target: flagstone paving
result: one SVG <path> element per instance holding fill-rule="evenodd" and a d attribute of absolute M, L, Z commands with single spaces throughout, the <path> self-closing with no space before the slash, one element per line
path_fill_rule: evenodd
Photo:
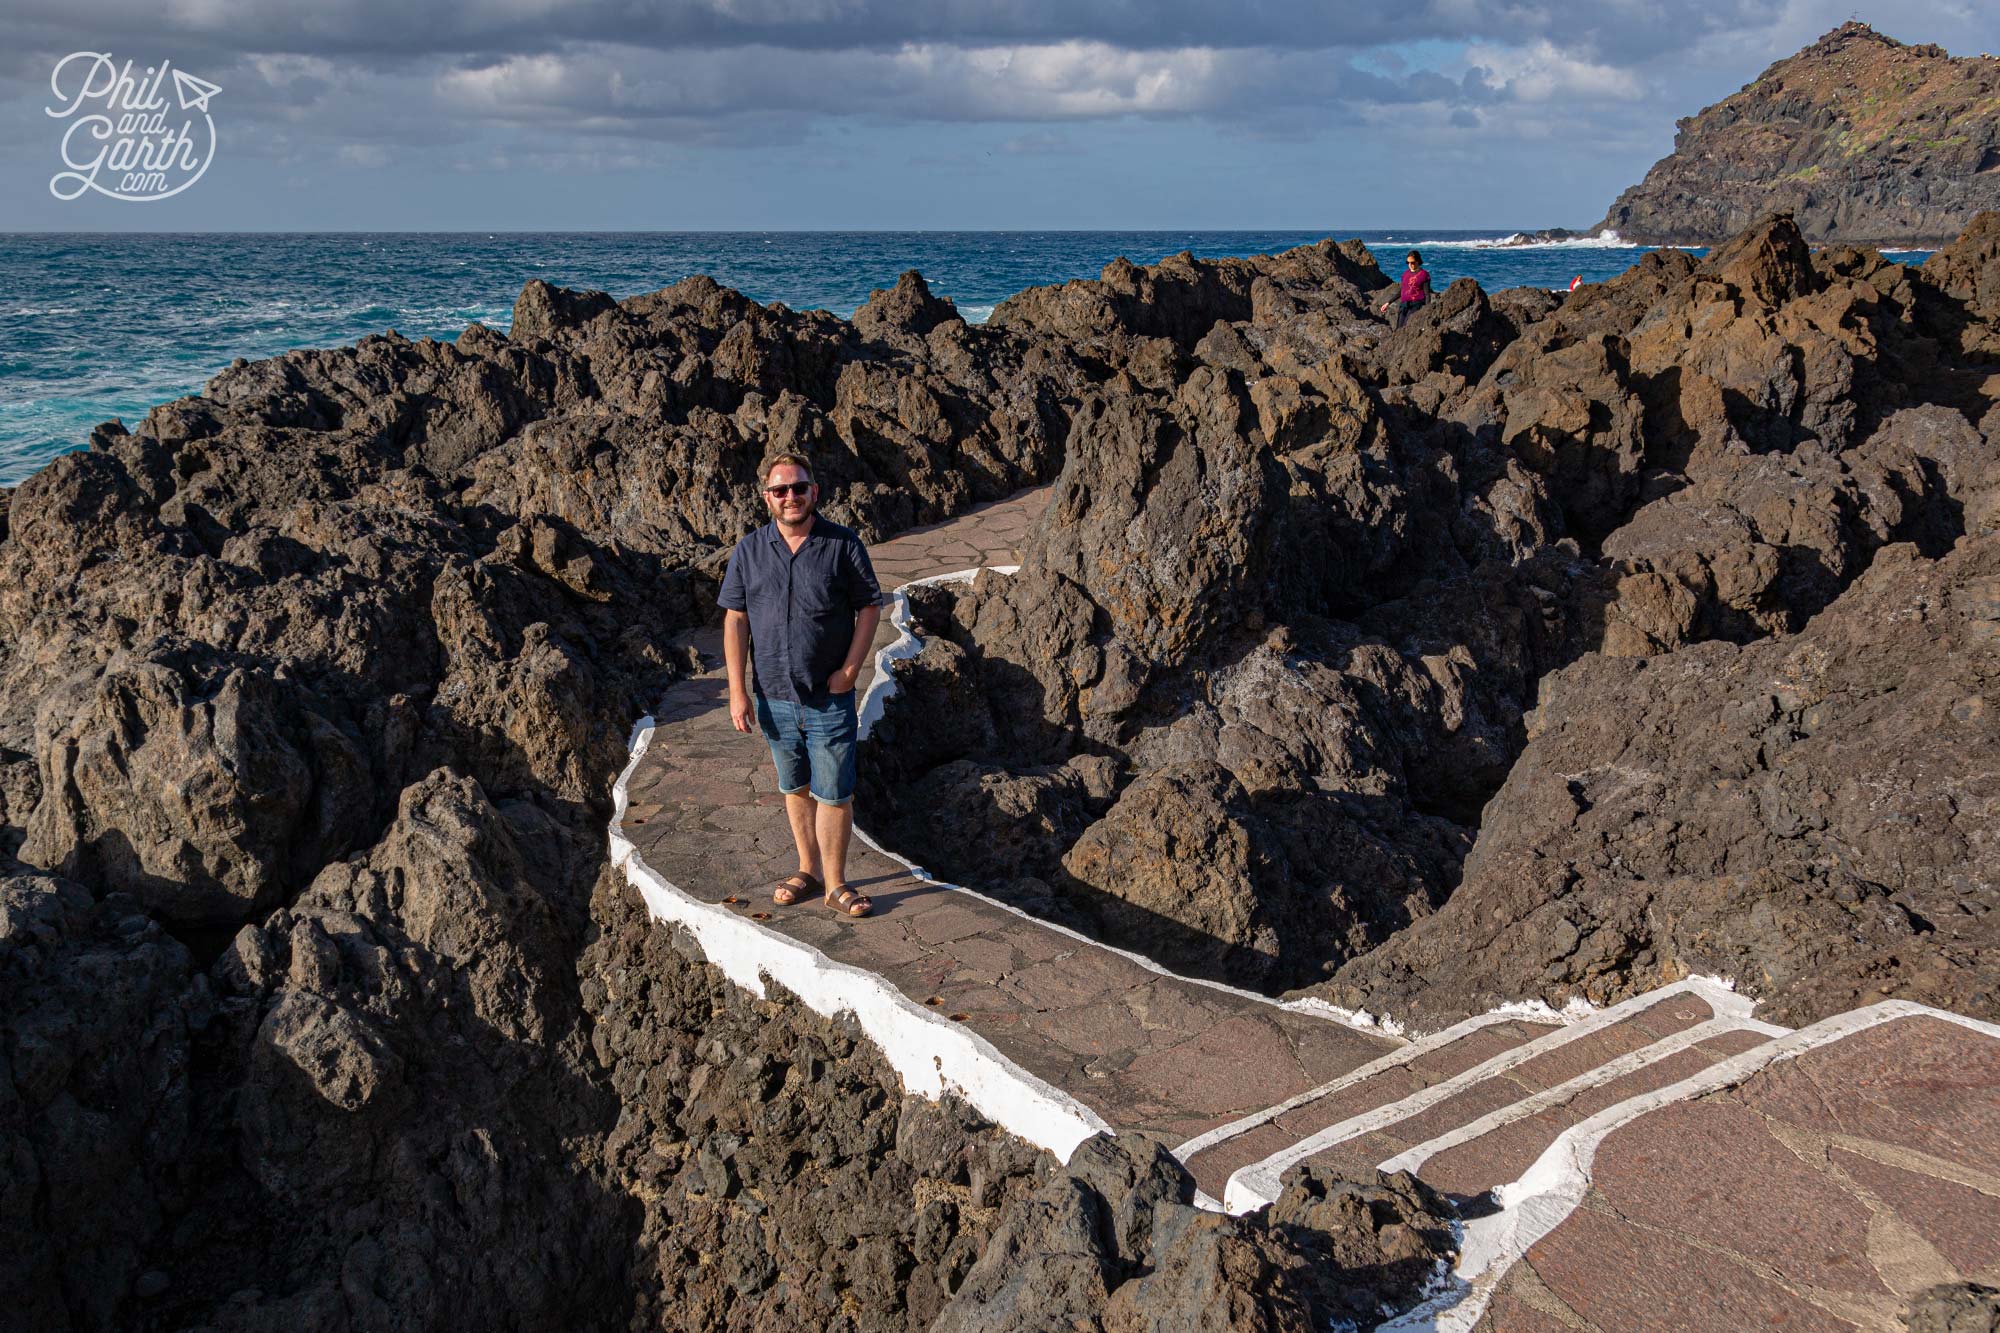
<path fill-rule="evenodd" d="M 1501 1284 L 1485 1327 L 1632 1330 L 1703 1328 L 1901 1329 L 1898 1316 L 1912 1294 L 1940 1282 L 2000 1283 L 2000 1040 L 1938 1017 L 1915 1016 L 1884 1023 L 1765 1067 L 1734 1087 L 1662 1107 L 1612 1132 L 1598 1149 L 1582 1205 L 1532 1247 Z"/>
<path fill-rule="evenodd" d="M 1837 1019 L 1797 1034 L 1746 1019 L 1747 1005 L 1709 982 L 1683 982 L 1571 1027 L 1554 1016 L 1481 1018 L 1413 1044 L 1311 1010 L 1184 978 L 908 869 L 857 840 L 848 879 L 875 901 L 872 916 L 849 920 L 814 899 L 778 908 L 770 889 L 797 862 L 765 743 L 730 726 L 718 630 L 688 636 L 708 669 L 674 687 L 659 708 L 650 745 L 628 778 L 621 832 L 645 863 L 683 893 L 873 974 L 948 1025 L 964 1024 L 1013 1065 L 1079 1102 L 1118 1132 L 1150 1132 L 1176 1144 L 1206 1194 L 1267 1191 L 1283 1166 L 1305 1158 L 1350 1169 L 1402 1164 L 1467 1205 L 1467 1231 L 1507 1223 L 1510 1191 L 1540 1199 L 1537 1228 L 1499 1246 L 1411 1328 L 1528 1330 L 1901 1329 L 1896 1316 L 1911 1295 L 1939 1281 L 2000 1282 L 2000 1031 L 1909 1007 L 1857 1032 Z M 882 587 L 984 566 L 1012 566 L 1049 500 L 1043 488 L 871 547 Z M 1568 1167 L 1581 1172 L 1575 1194 L 1545 1193 Z M 899 638 L 885 615 L 877 649 Z"/>

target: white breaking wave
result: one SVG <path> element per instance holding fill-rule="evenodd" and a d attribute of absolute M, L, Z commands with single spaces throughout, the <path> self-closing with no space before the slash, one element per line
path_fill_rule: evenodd
<path fill-rule="evenodd" d="M 1467 240 L 1425 240 L 1412 243 L 1412 248 L 1453 249 L 1633 249 L 1649 248 L 1621 239 L 1615 231 L 1607 231 L 1599 235 L 1557 240 L 1524 240 L 1525 233 L 1513 233 L 1505 237 Z"/>
<path fill-rule="evenodd" d="M 991 316 L 995 308 L 994 304 L 973 304 L 958 306 L 958 314 L 969 324 L 984 324 Z"/>

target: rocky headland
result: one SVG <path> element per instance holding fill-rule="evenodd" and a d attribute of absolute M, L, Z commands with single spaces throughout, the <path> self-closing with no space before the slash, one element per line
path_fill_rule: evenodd
<path fill-rule="evenodd" d="M 465 1324 L 727 1328 L 1319 1327 L 1410 1299 L 1451 1246 L 1445 1204 L 1416 1181 L 1297 1175 L 1275 1208 L 1240 1220 L 1195 1210 L 1188 1174 L 1154 1143 L 1095 1140 L 1062 1166 L 953 1103 L 905 1097 L 884 1057 L 849 1025 L 739 991 L 645 910 L 608 860 L 604 834 L 632 720 L 695 665 L 675 642 L 707 619 L 728 547 L 754 524 L 757 462 L 783 450 L 815 459 L 829 514 L 875 539 L 1042 481 L 1056 489 L 1018 572 L 912 598 L 927 635 L 866 755 L 862 823 L 941 871 L 1187 971 L 1389 1013 L 1421 1029 L 1512 999 L 1617 999 L 1691 972 L 1726 974 L 1788 1022 L 1883 994 L 1996 1018 L 2000 698 L 2000 215 L 1987 215 L 1920 269 L 1847 247 L 1811 251 L 1792 217 L 1767 218 L 1700 261 L 1669 251 L 1567 296 L 1456 283 L 1398 332 L 1369 313 L 1388 282 L 1358 242 L 1243 260 L 1170 259 L 1015 296 L 975 328 L 910 273 L 847 320 L 756 304 L 701 277 L 628 300 L 528 283 L 507 335 L 476 325 L 451 344 L 395 336 L 242 364 L 0 495 L 0 1214 L 22 1242 L 0 1258 L 0 1297 L 36 1327 L 410 1328 Z"/>
<path fill-rule="evenodd" d="M 1774 211 L 1790 211 L 1808 241 L 1928 249 L 1948 243 L 1982 210 L 2000 208 L 2000 60 L 1986 54 L 1956 59 L 1936 45 L 1905 45 L 1859 22 L 1849 22 L 1770 68 L 1735 94 L 1678 122 L 1673 152 L 1616 200 L 1596 229 L 1642 245 L 1712 245 Z"/>

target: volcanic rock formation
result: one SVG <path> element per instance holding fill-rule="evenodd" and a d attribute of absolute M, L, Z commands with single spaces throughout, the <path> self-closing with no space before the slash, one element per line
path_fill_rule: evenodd
<path fill-rule="evenodd" d="M 757 523 L 756 464 L 781 449 L 814 457 L 829 515 L 875 537 L 1053 478 L 1057 490 L 1019 572 L 912 599 L 929 636 L 871 750 L 862 820 L 935 867 L 1195 971 L 1440 1021 L 1504 998 L 1615 998 L 1690 971 L 1724 972 L 1792 1019 L 1888 993 L 1994 1016 L 1995 652 L 2000 219 L 1985 217 L 1920 270 L 1853 248 L 1810 252 L 1791 218 L 1768 219 L 1702 261 L 1667 252 L 1567 297 L 1457 283 L 1397 332 L 1370 313 L 1388 283 L 1358 243 L 1227 262 L 1182 257 L 1013 297 L 975 329 L 910 273 L 847 320 L 756 304 L 701 277 L 627 301 L 528 283 L 506 336 L 476 324 L 451 344 L 386 336 L 234 366 L 128 431 L 113 423 L 0 498 L 0 1211 L 19 1244 L 0 1259 L 0 1300 L 38 1326 L 426 1327 L 487 1321 L 574 1326 L 1032 1327 L 1062 1309 L 1092 1328 L 1163 1327 L 1187 1309 L 1288 1329 L 1407 1300 L 1449 1246 L 1435 1202 L 1410 1182 L 1304 1179 L 1260 1221 L 1195 1214 L 1185 1180 L 1147 1144 L 1087 1145 L 1065 1170 L 958 1107 L 905 1098 L 878 1050 L 781 996 L 754 1001 L 654 923 L 607 863 L 604 830 L 631 720 L 691 665 L 676 638 L 707 618 L 728 546 Z"/>
<path fill-rule="evenodd" d="M 875 534 L 1007 493 L 1052 473 L 1080 369 L 1061 349 L 970 329 L 910 275 L 850 323 L 759 306 L 700 277 L 628 302 L 529 283 L 508 337 L 474 324 L 453 345 L 388 336 L 229 367 L 199 396 L 159 406 L 131 433 L 112 423 L 9 493 L 0 552 L 0 1028 L 0 1139 L 10 1251 L 0 1291 L 40 1325 L 427 1326 L 467 1319 L 606 1326 L 770 1294 L 797 1311 L 906 1310 L 911 1218 L 896 1189 L 894 1075 L 815 1020 L 760 1013 L 647 936 L 606 876 L 603 828 L 630 721 L 687 664 L 668 645 L 712 608 L 715 564 L 753 523 L 756 462 L 781 448 L 815 455 L 833 514 Z M 716 1161 L 759 1186 L 840 1172 L 880 1182 L 819 1219 L 828 1262 L 647 1276 L 720 1227 Z M 932 1249 L 980 1229 L 952 1215 L 924 1222 Z M 955 1142 L 999 1141 L 958 1121 Z M 745 1059 L 760 1095 L 737 1096 Z"/>
<path fill-rule="evenodd" d="M 1645 245 L 1710 245 L 1774 211 L 1791 210 L 1807 240 L 1931 249 L 1956 237 L 1979 211 L 2000 207 L 2000 60 L 1988 55 L 1955 59 L 1936 45 L 1906 46 L 1858 22 L 1849 22 L 1769 69 L 1729 98 L 1679 121 L 1673 152 L 1616 200 L 1597 229 Z"/>
<path fill-rule="evenodd" d="M 1114 371 L 1075 412 L 1055 495 L 1016 575 L 923 591 L 912 605 L 931 642 L 901 673 L 909 717 L 953 719 L 920 735 L 891 707 L 869 795 L 900 812 L 889 832 L 936 869 L 1197 973 L 1268 987 L 1301 986 L 1430 1026 L 1524 996 L 1613 1000 L 1693 972 L 1729 974 L 1791 1022 L 1894 994 L 1979 1014 L 1997 1013 L 1993 673 L 1985 589 L 2000 503 L 1984 283 L 1996 256 L 1993 218 L 1916 271 L 1852 248 L 1810 252 L 1792 219 L 1780 215 L 1697 260 L 1659 251 L 1614 281 L 1556 297 L 1455 286 L 1400 332 L 1356 323 L 1357 286 L 1330 280 L 1317 300 L 1274 302 L 1203 332 L 1145 309 L 1081 344 Z M 1126 306 L 1075 283 L 1010 303 L 1051 320 Z M 1178 278 L 1206 312 L 1226 279 Z"/>

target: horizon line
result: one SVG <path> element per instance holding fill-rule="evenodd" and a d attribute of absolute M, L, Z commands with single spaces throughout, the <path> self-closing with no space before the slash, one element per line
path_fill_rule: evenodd
<path fill-rule="evenodd" d="M 1133 234 L 1233 234 L 1247 232 L 1298 232 L 1332 236 L 1337 231 L 1373 232 L 1412 231 L 1513 234 L 1540 228 L 1416 226 L 1407 224 L 1395 227 L 1344 227 L 1340 228 L 1277 226 L 1197 227 L 901 228 L 880 227 L 814 228 L 529 228 L 269 229 L 74 229 L 34 228 L 0 229 L 0 236 L 36 236 L 55 235 L 100 236 L 465 235 L 609 235 L 632 236 L 663 235 L 1044 235 Z"/>

